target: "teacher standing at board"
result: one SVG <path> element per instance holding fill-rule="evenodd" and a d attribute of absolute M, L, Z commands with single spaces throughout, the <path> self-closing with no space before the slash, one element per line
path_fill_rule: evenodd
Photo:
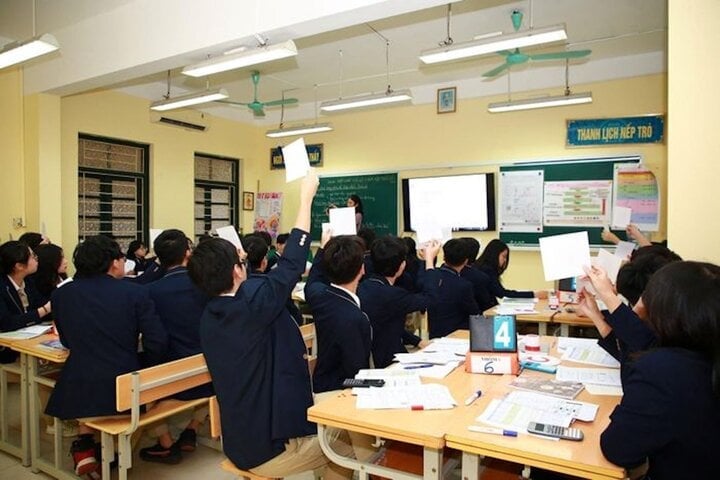
<path fill-rule="evenodd" d="M 363 206 L 362 201 L 358 195 L 353 194 L 347 199 L 346 206 L 355 208 L 355 215 L 356 231 L 359 231 L 362 225 L 363 219 Z"/>

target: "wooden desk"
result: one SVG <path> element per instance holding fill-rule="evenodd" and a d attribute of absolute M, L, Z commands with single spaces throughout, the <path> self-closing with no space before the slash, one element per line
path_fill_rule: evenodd
<path fill-rule="evenodd" d="M 40 454 L 40 410 L 38 388 L 39 384 L 54 388 L 55 380 L 41 375 L 39 371 L 39 361 L 43 360 L 58 364 L 63 364 L 69 355 L 68 351 L 50 348 L 40 344 L 49 340 L 56 340 L 58 336 L 47 334 L 32 339 L 17 341 L 10 347 L 21 354 L 21 360 L 26 366 L 24 383 L 27 391 L 27 411 L 25 424 L 30 437 L 30 463 L 33 472 L 43 471 L 57 479 L 77 479 L 73 472 L 62 467 L 66 454 L 62 447 L 62 434 L 63 428 L 62 421 L 55 417 L 54 421 L 55 432 L 53 446 L 53 463 L 43 459 Z"/>
<path fill-rule="evenodd" d="M 19 363 L 0 364 L 0 450 L 19 458 L 23 466 L 30 466 L 30 453 L 29 436 L 27 426 L 27 391 L 28 393 L 26 382 L 27 377 L 25 360 L 21 357 Z M 9 426 L 8 397 L 8 373 L 20 377 L 20 414 L 21 418 L 20 433 L 20 446 L 12 442 L 10 438 Z M 14 339 L 0 338 L 0 346 L 12 349 L 12 345 L 19 340 Z"/>
<path fill-rule="evenodd" d="M 538 323 L 538 335 L 547 335 L 547 324 L 559 324 L 561 329 L 561 336 L 569 336 L 569 326 L 574 326 L 593 327 L 594 325 L 591 320 L 586 317 L 579 316 L 572 305 L 568 304 L 562 305 L 558 310 L 551 310 L 548 306 L 548 300 L 538 300 L 536 304 L 536 311 L 539 313 L 531 314 L 516 314 L 516 321 L 521 322 Z M 494 315 L 496 306 L 483 312 L 486 315 Z"/>

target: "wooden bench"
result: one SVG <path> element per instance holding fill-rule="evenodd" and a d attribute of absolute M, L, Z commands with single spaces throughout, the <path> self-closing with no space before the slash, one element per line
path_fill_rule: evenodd
<path fill-rule="evenodd" d="M 184 401 L 173 399 L 164 400 L 154 405 L 144 413 L 140 412 L 140 406 L 169 397 L 175 394 L 211 381 L 205 360 L 202 354 L 192 356 L 122 375 L 116 377 L 116 408 L 118 412 L 131 411 L 130 415 L 122 415 L 95 419 L 85 422 L 87 426 L 101 432 L 102 457 L 102 478 L 110 479 L 110 464 L 114 457 L 114 437 L 118 436 L 119 470 L 119 480 L 126 480 L 128 471 L 132 465 L 132 455 L 131 436 L 139 428 L 160 421 L 178 413 L 207 403 L 209 398 Z"/>

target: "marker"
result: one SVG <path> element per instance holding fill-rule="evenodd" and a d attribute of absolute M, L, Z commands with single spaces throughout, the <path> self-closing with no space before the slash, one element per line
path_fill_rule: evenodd
<path fill-rule="evenodd" d="M 470 431 L 481 433 L 485 433 L 510 437 L 516 437 L 519 435 L 516 431 L 501 429 L 500 428 L 486 427 L 472 425 L 467 427 Z"/>
<path fill-rule="evenodd" d="M 419 411 L 424 410 L 424 406 L 422 405 L 413 405 L 409 408 L 413 411 Z"/>
<path fill-rule="evenodd" d="M 402 367 L 407 370 L 412 369 L 429 368 L 434 366 L 433 364 L 429 363 L 424 363 L 420 364 L 407 364 L 409 365 Z"/>
<path fill-rule="evenodd" d="M 481 390 L 478 390 L 475 392 L 465 400 L 464 404 L 467 406 L 471 405 L 475 400 L 479 398 L 482 394 Z"/>

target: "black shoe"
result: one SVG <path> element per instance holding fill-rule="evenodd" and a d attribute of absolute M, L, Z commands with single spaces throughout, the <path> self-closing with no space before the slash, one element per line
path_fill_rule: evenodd
<path fill-rule="evenodd" d="M 175 443 L 167 449 L 158 443 L 151 447 L 144 448 L 140 450 L 140 456 L 143 460 L 147 461 L 171 464 L 178 464 L 182 459 L 182 455 L 179 448 Z"/>
<path fill-rule="evenodd" d="M 80 435 L 77 440 L 72 441 L 70 452 L 73 459 L 75 474 L 79 476 L 83 476 L 95 471 L 99 465 L 98 456 L 96 456 L 95 442 L 91 435 Z"/>
<path fill-rule="evenodd" d="M 197 435 L 195 429 L 184 429 L 175 443 L 181 452 L 193 452 L 196 450 L 197 442 Z"/>

